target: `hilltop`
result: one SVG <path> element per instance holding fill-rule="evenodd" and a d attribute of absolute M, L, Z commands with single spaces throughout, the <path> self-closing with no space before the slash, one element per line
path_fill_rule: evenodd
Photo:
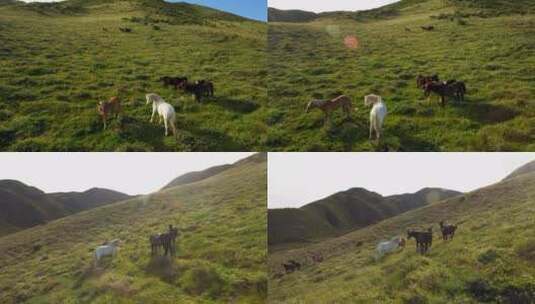
<path fill-rule="evenodd" d="M 282 10 L 270 7 L 268 9 L 268 22 L 308 22 L 313 20 L 317 18 L 318 16 L 316 13 L 302 10 Z"/>
<path fill-rule="evenodd" d="M 11 2 L 0 6 L 0 93 L 0 150 L 9 151 L 262 151 L 265 142 L 267 92 L 264 81 L 265 75 L 266 24 L 206 7 L 184 3 L 170 3 L 160 0 L 68 0 L 54 3 L 31 3 Z M 163 126 L 149 123 L 151 107 L 145 104 L 146 93 L 157 93 L 175 107 L 177 114 L 178 140 L 164 136 Z M 164 76 L 186 76 L 192 81 L 207 79 L 215 84 L 215 96 L 198 103 L 180 90 L 165 86 L 157 80 Z M 118 119 L 110 119 L 109 128 L 105 130 L 96 109 L 97 102 L 118 96 L 123 103 L 123 112 Z"/>
<path fill-rule="evenodd" d="M 533 303 L 535 295 L 535 241 L 533 234 L 535 223 L 533 216 L 535 209 L 535 174 L 531 172 L 511 178 L 493 185 L 409 211 L 339 237 L 295 249 L 278 252 L 270 255 L 269 263 L 271 276 L 269 290 L 271 303 L 337 303 L 350 301 L 357 303 L 461 303 Z M 405 249 L 378 260 L 374 259 L 375 247 L 378 242 L 389 239 L 397 235 L 406 236 L 406 229 L 425 229 L 432 226 L 435 232 L 431 251 L 425 257 L 416 253 L 414 240 L 409 240 Z M 458 229 L 453 240 L 445 242 L 439 236 L 438 222 L 443 220 L 457 224 Z M 304 264 L 301 271 L 284 275 L 281 263 L 294 259 Z M 310 253 L 321 254 L 325 261 L 315 264 L 309 259 Z"/>
<path fill-rule="evenodd" d="M 296 209 L 289 208 L 283 209 L 268 209 L 268 239 L 271 251 L 285 244 L 295 246 L 299 243 L 305 243 L 338 236 L 363 227 L 368 226 L 410 210 L 422 207 L 441 200 L 463 194 L 456 191 L 434 188 L 426 188 L 417 192 L 383 197 L 379 194 L 360 188 L 355 188 L 339 192 Z"/>
<path fill-rule="evenodd" d="M 83 211 L 131 198 L 131 196 L 112 190 L 95 188 L 82 192 L 56 193 L 46 193 L 37 188 L 29 186 L 21 182 L 12 180 L 0 180 L 0 208 L 2 212 L 0 216 L 0 236 L 38 225 L 41 225 L 56 219 Z"/>
<path fill-rule="evenodd" d="M 372 10 L 357 12 L 328 12 L 304 23 L 286 19 L 282 22 L 269 22 L 268 39 L 268 93 L 277 127 L 271 133 L 270 150 L 277 151 L 532 151 L 535 131 L 535 105 L 533 101 L 535 83 L 530 68 L 535 61 L 532 29 L 535 23 L 535 4 L 531 1 L 480 1 L 405 0 Z M 438 74 L 443 79 L 455 79 L 464 81 L 467 87 L 466 102 L 457 103 L 452 100 L 445 108 L 440 107 L 435 96 L 429 102 L 421 90 L 416 87 L 416 77 L 420 75 Z M 373 93 L 381 95 L 386 103 L 389 113 L 385 121 L 384 137 L 378 144 L 368 139 L 369 109 L 363 105 L 363 96 Z M 339 110 L 335 112 L 331 123 L 324 124 L 323 112 L 316 110 L 305 114 L 304 107 L 311 99 L 330 99 L 343 94 L 352 100 L 354 110 L 348 121 Z M 422 30 L 426 26 L 434 26 L 431 31 Z"/>
<path fill-rule="evenodd" d="M 504 179 L 505 180 L 511 179 L 522 175 L 525 174 L 527 174 L 535 172 L 535 161 L 532 161 L 520 167 L 515 170 Z"/>
<path fill-rule="evenodd" d="M 267 291 L 266 256 L 266 199 L 267 171 L 266 162 L 245 161 L 240 165 L 200 181 L 173 187 L 148 195 L 93 209 L 15 233 L 0 238 L 0 252 L 4 253 L 0 258 L 0 303 L 52 303 L 69 301 L 83 303 L 264 303 Z M 150 235 L 165 231 L 170 223 L 179 228 L 176 258 L 152 257 L 148 240 Z M 94 248 L 105 241 L 119 238 L 122 242 L 117 255 L 112 259 L 106 259 L 96 267 L 93 262 Z"/>

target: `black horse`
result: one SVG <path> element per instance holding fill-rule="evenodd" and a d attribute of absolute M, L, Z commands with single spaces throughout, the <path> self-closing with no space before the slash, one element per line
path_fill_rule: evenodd
<path fill-rule="evenodd" d="M 457 225 L 455 225 L 445 224 L 443 220 L 439 224 L 440 226 L 443 238 L 443 240 L 452 240 L 454 236 L 455 232 L 457 228 Z"/>
<path fill-rule="evenodd" d="M 286 263 L 284 263 L 282 264 L 284 268 L 286 273 L 290 273 L 296 271 L 296 270 L 300 270 L 301 266 L 301 264 L 293 260 L 290 260 Z"/>
<path fill-rule="evenodd" d="M 149 240 L 151 245 L 151 254 L 153 255 L 159 253 L 159 248 L 163 246 L 164 252 L 164 256 L 169 255 L 176 255 L 176 238 L 178 234 L 178 229 L 169 224 L 169 231 L 165 233 L 158 234 L 150 236 Z"/>
<path fill-rule="evenodd" d="M 428 231 L 423 232 L 419 231 L 415 231 L 409 230 L 407 232 L 407 239 L 414 237 L 416 241 L 416 250 L 418 253 L 425 254 L 429 250 L 432 245 L 432 238 L 433 240 L 432 232 L 432 228 L 429 228 Z"/>
<path fill-rule="evenodd" d="M 188 78 L 184 76 L 174 77 L 164 76 L 159 79 L 163 84 L 165 86 L 174 86 L 175 90 L 181 88 L 188 82 Z"/>
<path fill-rule="evenodd" d="M 182 88 L 183 88 L 185 92 L 192 94 L 197 102 L 201 102 L 203 97 L 207 97 L 214 96 L 214 86 L 212 82 L 211 81 L 203 80 L 199 80 L 201 81 L 197 81 L 194 83 L 185 83 Z"/>

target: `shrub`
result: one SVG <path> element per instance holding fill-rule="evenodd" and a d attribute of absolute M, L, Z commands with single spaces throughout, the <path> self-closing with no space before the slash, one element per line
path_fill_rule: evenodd
<path fill-rule="evenodd" d="M 517 246 L 516 245 L 515 251 L 519 257 L 531 262 L 535 262 L 535 238 L 531 238 L 521 243 Z"/>
<path fill-rule="evenodd" d="M 189 293 L 193 295 L 200 295 L 206 293 L 210 296 L 214 297 L 218 296 L 223 292 L 224 282 L 216 271 L 211 267 L 207 265 L 203 264 L 198 264 L 187 270 L 184 274 L 180 279 L 180 285 Z"/>
<path fill-rule="evenodd" d="M 484 264 L 488 264 L 494 262 L 499 256 L 497 252 L 494 249 L 490 249 L 479 255 L 478 260 L 480 263 Z"/>

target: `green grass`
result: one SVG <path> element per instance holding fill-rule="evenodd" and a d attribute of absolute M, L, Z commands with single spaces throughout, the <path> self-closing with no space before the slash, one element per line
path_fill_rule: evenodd
<path fill-rule="evenodd" d="M 266 161 L 248 161 L 217 175 L 195 183 L 170 188 L 147 197 L 137 198 L 84 212 L 0 238 L 0 303 L 264 303 L 267 292 L 266 181 Z M 177 240 L 177 255 L 173 258 L 151 257 L 148 237 L 152 234 L 164 231 L 169 223 L 178 226 L 180 234 Z M 106 258 L 96 267 L 93 262 L 93 249 L 104 241 L 117 238 L 122 240 L 117 256 L 112 259 Z"/>
<path fill-rule="evenodd" d="M 454 198 L 411 211 L 339 237 L 300 248 L 270 254 L 269 261 L 270 269 L 269 292 L 269 303 L 516 303 L 532 303 L 535 299 L 535 240 L 532 235 L 535 230 L 534 212 L 535 208 L 535 175 L 531 173 Z M 415 252 L 415 240 L 410 240 L 403 251 L 389 254 L 377 262 L 374 257 L 377 242 L 399 235 L 405 235 L 408 228 L 428 228 L 432 224 L 435 232 L 432 249 L 429 254 L 422 256 Z M 438 222 L 444 219 L 460 225 L 453 240 L 445 242 L 439 236 Z M 302 270 L 284 276 L 281 263 L 293 258 L 305 265 Z M 323 263 L 311 263 L 310 253 L 321 253 L 325 259 Z"/>
<path fill-rule="evenodd" d="M 535 57 L 531 50 L 535 47 L 532 37 L 535 17 L 532 13 L 519 15 L 512 9 L 497 15 L 490 11 L 445 1 L 432 0 L 428 1 L 406 1 L 389 8 L 361 14 L 328 14 L 311 23 L 269 23 L 268 40 L 268 91 L 271 128 L 267 134 L 269 150 L 315 151 L 529 151 L 534 149 L 535 131 L 534 75 Z M 459 104 L 451 103 L 445 108 L 441 108 L 436 100 L 427 102 L 415 83 L 416 75 L 437 73 L 444 79 L 456 79 L 465 81 L 468 88 L 466 102 Z M 345 121 L 341 113 L 336 113 L 331 124 L 323 125 L 323 114 L 318 110 L 307 115 L 304 110 L 306 103 L 313 98 L 333 98 L 339 94 L 349 95 L 356 109 L 349 121 Z M 363 96 L 372 93 L 382 95 L 390 111 L 385 124 L 385 139 L 377 145 L 368 140 L 369 109 L 364 107 Z M 350 35 L 356 36 L 360 43 L 357 49 L 346 48 L 343 38 Z M 521 1 L 508 4 L 512 7 L 520 4 L 524 12 L 534 5 Z M 419 28 L 424 25 L 434 25 L 436 30 L 428 33 Z M 442 14 L 453 18 L 437 18 Z"/>
<path fill-rule="evenodd" d="M 163 4 L 159 1 L 71 1 L 61 4 L 38 4 L 23 6 L 0 6 L 0 142 L 0 150 L 17 151 L 247 151 L 264 150 L 267 93 L 264 81 L 266 74 L 265 57 L 267 25 L 183 4 Z M 187 75 L 191 79 L 210 79 L 215 83 L 216 96 L 199 105 L 188 95 L 163 86 L 156 79 L 170 75 Z M 145 104 L 145 93 L 158 93 L 177 109 L 178 140 L 163 137 L 163 127 L 148 123 L 152 108 Z M 96 111 L 97 102 L 118 95 L 124 103 L 124 113 L 105 130 Z M 132 27 L 133 33 L 120 33 L 119 27 Z"/>

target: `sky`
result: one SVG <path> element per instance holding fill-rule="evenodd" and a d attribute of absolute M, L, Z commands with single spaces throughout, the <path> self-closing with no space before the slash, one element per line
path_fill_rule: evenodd
<path fill-rule="evenodd" d="M 333 11 L 351 11 L 366 10 L 379 7 L 399 1 L 400 0 L 268 0 L 268 6 L 283 10 L 294 9 L 316 12 L 315 13 Z"/>
<path fill-rule="evenodd" d="M 245 17 L 251 19 L 263 21 L 267 21 L 267 0 L 165 0 L 171 2 L 186 2 L 211 7 L 220 10 L 228 12 Z M 22 0 L 25 2 L 52 2 L 55 0 Z"/>
<path fill-rule="evenodd" d="M 247 18 L 252 19 L 263 21 L 267 21 L 267 0 L 172 0 L 168 2 L 186 2 L 210 7 L 218 9 L 224 11 L 233 13 Z"/>
<path fill-rule="evenodd" d="M 268 166 L 268 208 L 299 207 L 338 192 L 355 187 L 361 187 L 385 195 L 413 193 L 425 187 L 436 187 L 468 192 L 500 181 L 517 168 L 535 159 L 535 153 L 269 153 Z"/>
<path fill-rule="evenodd" d="M 47 193 L 54 192 L 84 191 L 94 187 L 111 189 L 132 195 L 152 193 L 160 189 L 176 177 L 189 172 L 203 170 L 213 166 L 233 163 L 254 153 L 0 153 L 0 180 L 7 179 L 17 180 L 40 189 Z"/>

